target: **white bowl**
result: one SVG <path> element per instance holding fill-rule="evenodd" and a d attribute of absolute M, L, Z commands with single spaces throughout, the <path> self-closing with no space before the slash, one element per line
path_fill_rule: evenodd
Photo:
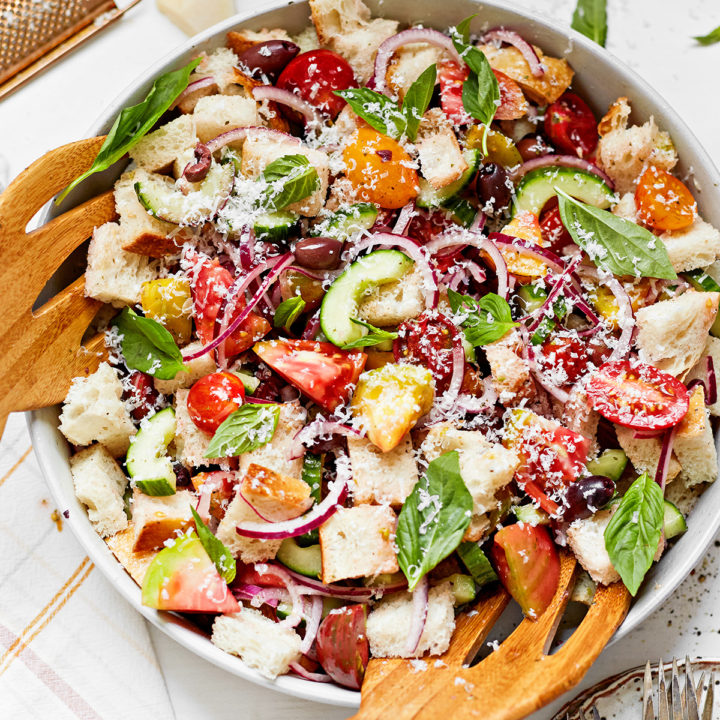
<path fill-rule="evenodd" d="M 510 26 L 551 55 L 566 56 L 576 72 L 575 87 L 600 117 L 618 96 L 626 95 L 632 103 L 634 120 L 642 122 L 652 114 L 671 135 L 679 153 L 681 176 L 691 167 L 698 186 L 697 199 L 704 218 L 720 228 L 719 175 L 708 155 L 675 111 L 642 80 L 609 53 L 574 31 L 556 28 L 540 17 L 490 1 L 478 3 L 468 0 L 367 0 L 373 11 L 402 21 L 444 29 L 477 12 L 477 27 L 503 25 Z M 92 528 L 83 506 L 75 498 L 68 462 L 68 445 L 58 430 L 58 407 L 29 412 L 29 427 L 37 458 L 60 511 L 69 509 L 68 524 L 91 559 L 128 602 L 165 633 L 195 653 L 226 670 L 251 681 L 297 697 L 348 707 L 358 707 L 360 694 L 333 685 L 312 683 L 284 675 L 272 683 L 244 665 L 242 661 L 217 649 L 207 637 L 171 614 L 142 607 L 139 589 Z M 689 529 L 650 572 L 625 620 L 615 635 L 614 641 L 628 634 L 661 605 L 699 562 L 720 527 L 720 482 L 706 489 L 689 518 Z M 194 53 L 223 44 L 226 31 L 240 25 L 253 29 L 284 26 L 292 33 L 299 31 L 310 22 L 307 2 L 288 5 L 285 0 L 274 0 L 260 15 L 249 11 L 205 31 L 174 51 L 120 94 L 90 129 L 89 136 L 107 132 L 116 114 L 124 107 L 142 100 L 157 75 L 187 63 Z M 108 188 L 120 172 L 119 166 L 92 178 L 70 196 L 61 210 Z M 58 272 L 54 291 L 63 286 L 62 281 L 77 277 L 67 268 Z M 45 221 L 59 212 L 54 206 L 47 211 Z"/>

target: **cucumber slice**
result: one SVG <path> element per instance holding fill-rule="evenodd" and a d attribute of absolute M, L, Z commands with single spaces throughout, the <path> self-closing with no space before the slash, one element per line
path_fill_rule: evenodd
<path fill-rule="evenodd" d="M 497 575 L 484 552 L 477 543 L 471 542 L 462 542 L 457 549 L 457 553 L 478 586 L 483 586 L 498 579 Z"/>
<path fill-rule="evenodd" d="M 320 320 L 322 331 L 330 342 L 341 347 L 365 335 L 368 331 L 362 326 L 352 322 L 351 318 L 356 317 L 360 300 L 375 287 L 401 279 L 412 267 L 415 262 L 401 252 L 394 250 L 377 250 L 355 261 L 334 282 L 324 296 L 320 312 Z"/>
<path fill-rule="evenodd" d="M 260 383 L 258 379 L 249 373 L 241 370 L 233 370 L 232 372 L 240 379 L 245 389 L 246 393 L 252 394 L 256 390 Z"/>
<path fill-rule="evenodd" d="M 583 571 L 578 574 L 570 599 L 571 601 L 581 603 L 590 606 L 594 597 L 596 589 L 596 585 L 587 572 Z"/>
<path fill-rule="evenodd" d="M 708 275 L 703 269 L 697 269 L 684 273 L 684 275 L 697 291 L 714 292 L 720 292 L 720 286 L 712 276 Z M 709 331 L 712 336 L 720 338 L 720 314 L 715 320 Z"/>
<path fill-rule="evenodd" d="M 322 616 L 323 619 L 332 611 L 340 608 L 347 604 L 347 600 L 342 599 L 334 597 L 323 597 L 322 601 L 323 605 Z"/>
<path fill-rule="evenodd" d="M 466 228 L 470 226 L 474 220 L 478 210 L 467 200 L 461 197 L 453 197 L 444 203 L 443 207 L 450 213 L 454 222 Z"/>
<path fill-rule="evenodd" d="M 171 459 L 167 454 L 167 448 L 174 438 L 176 431 L 176 420 L 173 408 L 166 408 L 149 418 L 135 436 L 128 450 L 126 461 L 127 470 L 137 488 L 148 495 L 159 496 L 175 494 L 176 478 Z"/>
<path fill-rule="evenodd" d="M 294 538 L 286 538 L 281 544 L 276 556 L 277 560 L 292 570 L 309 577 L 319 578 L 322 571 L 321 549 L 319 544 L 304 547 L 300 547 Z"/>
<path fill-rule="evenodd" d="M 375 223 L 378 215 L 378 208 L 372 203 L 356 203 L 346 208 L 340 209 L 324 221 L 315 226 L 311 231 L 311 236 L 322 236 L 334 238 L 345 241 L 351 236 L 371 229 Z"/>
<path fill-rule="evenodd" d="M 134 188 L 140 202 L 148 213 L 159 219 L 176 224 L 198 224 L 210 218 L 225 201 L 230 194 L 234 183 L 234 165 L 230 163 L 220 164 L 214 163 L 205 179 L 199 183 L 191 184 L 192 190 L 186 195 L 181 192 L 174 181 L 167 177 L 155 174 L 148 174 L 147 178 L 135 183 Z"/>
<path fill-rule="evenodd" d="M 517 297 L 521 308 L 525 314 L 529 314 L 540 308 L 544 303 L 548 296 L 547 291 L 543 288 L 530 284 L 526 285 L 522 285 L 517 292 Z"/>
<path fill-rule="evenodd" d="M 558 187 L 571 196 L 583 202 L 605 210 L 615 201 L 615 194 L 603 180 L 594 174 L 582 170 L 557 166 L 550 166 L 530 171 L 521 180 L 516 190 L 516 195 L 513 206 L 513 215 L 520 211 L 528 211 L 538 215 L 548 200 L 556 195 L 555 188 Z"/>
<path fill-rule="evenodd" d="M 284 211 L 279 211 L 274 213 L 264 214 L 255 218 L 253 228 L 257 239 L 266 240 L 272 242 L 281 242 L 287 239 L 291 231 L 296 224 L 298 218 L 295 214 Z"/>
<path fill-rule="evenodd" d="M 671 502 L 665 499 L 664 504 L 664 531 L 666 539 L 670 539 L 684 533 L 687 529 L 686 521 L 680 510 Z"/>
<path fill-rule="evenodd" d="M 431 208 L 443 206 L 467 186 L 477 171 L 481 161 L 481 152 L 477 149 L 466 149 L 462 154 L 468 166 L 459 179 L 440 189 L 434 188 L 428 181 L 421 177 L 418 180 L 420 190 L 416 200 L 416 205 L 425 208 Z"/>
<path fill-rule="evenodd" d="M 623 450 L 619 449 L 611 449 L 604 452 L 596 459 L 588 462 L 586 466 L 589 472 L 593 475 L 600 475 L 608 477 L 617 483 L 621 477 L 624 471 L 628 461 L 627 456 Z"/>
<path fill-rule="evenodd" d="M 514 506 L 513 510 L 518 522 L 534 526 L 550 524 L 550 518 L 545 512 L 531 504 Z"/>
<path fill-rule="evenodd" d="M 473 578 L 469 575 L 456 573 L 444 579 L 444 581 L 449 582 L 454 596 L 454 604 L 456 607 L 473 601 L 476 596 L 476 587 Z"/>

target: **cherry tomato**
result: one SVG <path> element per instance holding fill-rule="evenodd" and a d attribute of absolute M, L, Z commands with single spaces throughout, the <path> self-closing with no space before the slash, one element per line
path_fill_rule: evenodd
<path fill-rule="evenodd" d="M 336 117 L 347 102 L 334 92 L 340 90 L 357 87 L 357 85 L 352 68 L 346 60 L 329 50 L 320 49 L 300 54 L 288 63 L 278 78 L 277 87 L 296 93 L 303 99 L 316 107 L 322 112 L 332 118 Z"/>
<path fill-rule="evenodd" d="M 687 227 L 694 222 L 697 211 L 696 203 L 691 193 L 683 182 L 666 171 L 655 166 L 649 166 L 641 176 L 635 194 L 638 218 L 645 224 L 657 230 L 679 230 Z"/>
<path fill-rule="evenodd" d="M 318 660 L 328 675 L 338 684 L 355 689 L 360 689 L 369 659 L 369 644 L 366 631 L 367 606 L 358 604 L 343 607 L 331 611 L 322 622 L 318 630 L 316 642 Z"/>
<path fill-rule="evenodd" d="M 438 65 L 437 71 L 440 88 L 440 97 L 441 107 L 446 116 L 456 125 L 466 125 L 473 123 L 473 118 L 465 111 L 462 100 L 462 87 L 469 74 L 469 69 L 465 64 L 461 65 L 455 62 L 443 62 Z"/>
<path fill-rule="evenodd" d="M 377 204 L 386 209 L 399 209 L 415 198 L 419 192 L 417 175 L 410 157 L 400 144 L 370 128 L 358 128 L 342 152 L 346 168 L 345 173 L 357 192 L 359 199 Z"/>
<path fill-rule="evenodd" d="M 130 402 L 132 418 L 141 422 L 149 413 L 154 412 L 158 394 L 154 387 L 154 381 L 153 377 L 139 371 L 132 371 L 128 378 L 129 384 L 129 388 L 123 392 L 123 400 Z"/>
<path fill-rule="evenodd" d="M 548 608 L 558 588 L 560 576 L 560 562 L 556 548 L 545 527 L 526 524 L 514 524 L 503 528 L 496 533 L 491 550 L 491 555 L 501 582 L 510 594 L 520 605 L 526 617 L 535 620 Z"/>
<path fill-rule="evenodd" d="M 236 576 L 233 582 L 233 586 L 252 585 L 263 587 L 286 588 L 287 584 L 280 574 L 274 574 L 272 565 L 261 563 L 257 564 L 260 569 L 256 569 L 255 564 L 242 564 L 239 560 L 237 563 Z"/>
<path fill-rule="evenodd" d="M 591 359 L 588 354 L 586 343 L 576 336 L 555 335 L 546 341 L 542 346 L 543 363 L 544 367 L 562 368 L 567 379 L 560 378 L 560 385 L 572 385 L 586 373 Z"/>
<path fill-rule="evenodd" d="M 367 357 L 365 353 L 358 351 L 342 351 L 330 343 L 305 340 L 273 340 L 257 343 L 254 347 L 255 353 L 277 373 L 319 405 L 331 412 L 340 404 L 348 399 L 364 367 Z"/>
<path fill-rule="evenodd" d="M 198 428 L 213 434 L 229 415 L 238 409 L 245 399 L 245 391 L 242 382 L 236 375 L 226 372 L 218 372 L 204 376 L 195 382 L 188 393 L 187 402 L 188 411 L 191 419 Z"/>
<path fill-rule="evenodd" d="M 398 330 L 398 337 L 393 344 L 393 351 L 396 361 L 404 361 L 427 367 L 433 373 L 437 392 L 444 392 L 449 386 L 453 370 L 453 347 L 458 330 L 451 320 L 441 313 L 434 311 L 426 311 L 416 318 L 402 323 Z"/>
<path fill-rule="evenodd" d="M 517 119 L 525 115 L 528 109 L 528 104 L 520 87 L 513 79 L 498 70 L 492 69 L 493 72 L 498 82 L 500 93 L 500 104 L 497 109 L 494 118 L 496 120 L 512 120 Z"/>
<path fill-rule="evenodd" d="M 674 377 L 652 366 L 640 362 L 624 360 L 605 363 L 590 378 L 586 386 L 587 396 L 594 409 L 611 421 L 624 426 L 639 429 L 661 429 L 675 426 L 686 414 L 689 407 L 689 395 L 685 386 Z"/>
<path fill-rule="evenodd" d="M 563 152 L 581 157 L 587 157 L 595 150 L 598 140 L 597 122 L 592 112 L 586 103 L 578 96 L 570 92 L 566 92 L 546 109 L 544 125 L 545 131 L 551 142 L 557 149 Z"/>
<path fill-rule="evenodd" d="M 557 196 L 553 196 L 546 204 L 540 216 L 540 226 L 543 240 L 545 245 L 551 250 L 557 254 L 561 254 L 563 249 L 574 242 L 569 232 L 565 227 L 562 221 L 559 210 Z"/>
<path fill-rule="evenodd" d="M 418 207 L 407 229 L 406 234 L 424 244 L 429 242 L 447 230 L 457 226 L 446 211 L 435 209 L 426 210 Z M 441 250 L 433 255 L 439 273 L 445 273 L 455 263 L 455 259 L 462 253 L 462 245 L 456 247 Z"/>

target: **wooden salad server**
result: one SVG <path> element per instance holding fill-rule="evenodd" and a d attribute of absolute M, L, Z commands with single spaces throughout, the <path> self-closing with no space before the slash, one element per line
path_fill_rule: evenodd
<path fill-rule="evenodd" d="M 571 553 L 563 550 L 560 554 L 561 572 L 558 590 L 546 611 L 535 621 L 524 619 L 514 632 L 493 652 L 474 666 L 470 665 L 511 598 L 500 585 L 458 618 L 449 649 L 442 656 L 426 658 L 421 662 L 402 659 L 372 659 L 369 663 L 362 688 L 361 707 L 351 720 L 518 720 L 541 708 L 579 683 L 626 616 L 630 603 L 630 595 L 622 583 L 598 587 L 586 616 L 563 646 L 552 655 L 548 652 L 573 588 L 578 563 Z"/>

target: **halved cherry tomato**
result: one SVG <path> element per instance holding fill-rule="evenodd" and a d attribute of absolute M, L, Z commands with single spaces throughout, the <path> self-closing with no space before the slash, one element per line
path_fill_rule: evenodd
<path fill-rule="evenodd" d="M 305 340 L 287 340 L 283 339 L 257 343 L 253 348 L 256 354 L 277 373 L 319 405 L 331 412 L 340 404 L 348 399 L 364 367 L 367 357 L 365 353 L 358 351 L 342 351 L 330 343 Z"/>
<path fill-rule="evenodd" d="M 358 128 L 343 151 L 343 157 L 346 167 L 345 173 L 357 192 L 359 199 L 377 204 L 386 209 L 394 209 L 401 208 L 416 197 L 419 191 L 417 174 L 412 165 L 412 160 L 403 147 L 394 140 L 370 128 Z"/>
<path fill-rule="evenodd" d="M 322 622 L 318 630 L 316 642 L 318 660 L 329 676 L 338 684 L 355 689 L 360 689 L 369 659 L 369 643 L 366 630 L 366 621 L 367 611 L 365 605 L 356 604 L 332 610 Z"/>
<path fill-rule="evenodd" d="M 566 92 L 546 109 L 544 127 L 551 142 L 558 150 L 581 157 L 587 157 L 595 150 L 598 140 L 597 122 L 592 112 L 586 103 L 577 94 Z"/>
<path fill-rule="evenodd" d="M 217 372 L 205 376 L 196 381 L 190 389 L 187 399 L 188 412 L 193 423 L 200 429 L 213 434 L 229 415 L 235 411 L 243 404 L 245 397 L 244 387 L 240 379 L 234 374 L 227 372 Z"/>
<path fill-rule="evenodd" d="M 440 97 L 441 107 L 446 116 L 456 125 L 466 125 L 474 122 L 472 117 L 465 111 L 462 100 L 462 85 L 469 75 L 469 69 L 465 64 L 461 65 L 455 62 L 441 62 L 437 69 L 440 88 Z"/>
<path fill-rule="evenodd" d="M 559 380 L 561 385 L 572 385 L 587 372 L 588 365 L 591 359 L 587 351 L 587 344 L 577 337 L 569 335 L 556 336 L 547 340 L 542 346 L 543 367 L 561 368 L 568 378 Z"/>
<path fill-rule="evenodd" d="M 563 249 L 574 242 L 571 235 L 564 225 L 560 215 L 557 196 L 553 196 L 546 204 L 541 213 L 540 220 L 540 226 L 543 240 L 547 247 L 557 254 L 561 254 Z"/>
<path fill-rule="evenodd" d="M 687 389 L 678 379 L 651 366 L 640 362 L 626 360 L 605 363 L 590 378 L 586 386 L 588 399 L 595 410 L 611 421 L 624 426 L 639 429 L 661 429 L 675 426 L 686 414 L 689 407 L 689 395 Z"/>
<path fill-rule="evenodd" d="M 253 564 L 242 564 L 239 560 L 237 563 L 236 576 L 233 582 L 232 586 L 253 585 L 263 587 L 286 588 L 287 585 L 282 576 L 273 572 L 273 567 L 271 564 L 261 563 Z"/>
<path fill-rule="evenodd" d="M 546 528 L 525 523 L 506 526 L 496 533 L 491 551 L 491 555 L 501 582 L 510 594 L 520 605 L 526 617 L 535 620 L 547 609 L 557 591 L 560 577 L 560 562 L 556 548 Z"/>
<path fill-rule="evenodd" d="M 643 223 L 657 230 L 679 230 L 687 227 L 694 222 L 697 212 L 696 202 L 690 191 L 683 182 L 666 171 L 655 166 L 649 166 L 641 176 L 635 194 L 638 218 Z"/>
<path fill-rule="evenodd" d="M 512 120 L 520 118 L 524 116 L 528 109 L 528 103 L 520 87 L 512 78 L 493 68 L 493 72 L 498 82 L 500 93 L 500 103 L 496 111 L 494 118 L 496 120 Z"/>
<path fill-rule="evenodd" d="M 358 86 L 352 68 L 345 59 L 328 50 L 320 49 L 303 53 L 291 60 L 280 75 L 276 84 L 278 88 L 294 92 L 325 114 L 335 118 L 347 102 L 334 92 Z"/>

